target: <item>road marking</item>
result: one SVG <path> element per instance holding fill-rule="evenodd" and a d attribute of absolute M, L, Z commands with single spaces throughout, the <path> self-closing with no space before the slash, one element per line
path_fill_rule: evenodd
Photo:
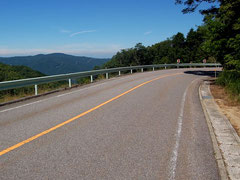
<path fill-rule="evenodd" d="M 106 82 L 99 84 L 88 87 L 82 88 L 82 89 L 67 93 L 66 93 L 59 95 L 51 97 L 50 97 L 46 99 L 41 100 L 26 104 L 22 105 L 7 109 L 0 111 L 0 113 L 6 112 L 12 110 L 27 106 L 35 104 L 42 102 L 47 101 L 51 99 L 61 97 L 67 95 L 76 93 L 87 89 L 99 86 L 108 83 Z"/>
<path fill-rule="evenodd" d="M 11 108 L 4 110 L 0 111 L 0 113 L 6 112 L 12 110 L 16 109 L 27 106 L 38 103 L 48 100 L 46 99 L 42 100 L 36 101 L 35 102 L 26 104 L 19 106 Z M 50 99 L 52 98 L 47 98 Z"/>
<path fill-rule="evenodd" d="M 104 82 L 104 83 L 99 84 L 88 87 L 82 88 L 82 89 L 71 92 L 62 94 L 60 95 L 55 96 L 57 97 L 62 97 L 70 94 L 74 94 L 74 93 L 82 91 L 90 88 L 100 86 L 107 83 L 108 82 Z"/>
<path fill-rule="evenodd" d="M 184 73 L 174 73 L 176 74 L 165 75 L 158 77 L 140 84 L 130 89 L 129 90 L 110 99 L 80 114 L 59 124 L 38 134 L 31 137 L 10 147 L 1 151 L 0 153 L 0 157 L 1 156 L 7 153 L 24 145 L 38 138 L 55 130 L 85 115 L 115 100 L 135 90 L 136 89 L 141 87 L 151 82 L 167 77 L 179 75 Z"/>
<path fill-rule="evenodd" d="M 31 105 L 46 101 L 50 100 L 50 99 L 62 97 L 66 95 L 72 94 L 85 90 L 95 87 L 103 85 L 107 83 L 108 82 L 103 82 L 103 83 L 90 86 L 91 87 L 86 87 L 79 90 L 76 90 L 72 92 L 61 94 L 56 96 L 50 97 L 46 99 L 41 100 L 26 104 L 22 105 L 7 109 L 0 111 L 0 113 L 6 112 L 12 110 L 20 108 Z M 121 77 L 121 80 L 128 78 L 129 77 Z M 111 78 L 112 80 L 117 78 Z"/>
<path fill-rule="evenodd" d="M 172 154 L 170 161 L 169 170 L 170 168 L 169 176 L 169 180 L 173 180 L 175 179 L 176 171 L 177 162 L 178 156 L 179 143 L 180 141 L 182 128 L 184 112 L 184 108 L 186 99 L 186 95 L 189 88 L 194 82 L 198 80 L 199 79 L 194 79 L 186 89 L 183 95 L 181 102 L 180 109 L 180 113 L 177 120 L 178 126 L 177 131 L 175 135 L 176 139 L 176 141 Z"/>

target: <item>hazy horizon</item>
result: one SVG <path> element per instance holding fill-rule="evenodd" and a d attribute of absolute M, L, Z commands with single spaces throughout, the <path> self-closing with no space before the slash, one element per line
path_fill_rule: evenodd
<path fill-rule="evenodd" d="M 33 56 L 44 55 L 59 54 L 63 54 L 72 56 L 83 57 L 97 58 L 98 60 L 98 58 L 101 59 L 110 59 L 113 57 L 101 57 L 97 56 L 99 57 L 90 56 L 80 55 L 70 54 L 59 52 L 54 52 L 52 53 L 43 53 L 35 54 L 23 55 L 25 54 L 21 55 L 14 55 L 4 56 L 0 56 L 0 58 L 5 58 L 20 57 Z"/>
<path fill-rule="evenodd" d="M 54 0 L 50 1 L 44 0 L 41 1 L 15 0 L 10 1 L 4 0 L 0 2 L 0 14 L 2 26 L 0 29 L 0 57 L 26 56 L 31 55 L 57 53 L 62 53 L 79 56 L 83 56 L 99 58 L 110 58 L 119 50 L 133 47 L 139 42 L 146 46 L 162 41 L 172 36 L 178 32 L 182 32 L 185 36 L 190 29 L 202 24 L 202 15 L 195 13 L 185 15 L 181 13 L 182 6 L 175 5 L 174 0 L 161 1 L 157 0 L 141 1 L 131 0 L 114 1 L 109 0 L 97 1 L 98 0 L 84 1 L 73 0 L 65 1 Z"/>

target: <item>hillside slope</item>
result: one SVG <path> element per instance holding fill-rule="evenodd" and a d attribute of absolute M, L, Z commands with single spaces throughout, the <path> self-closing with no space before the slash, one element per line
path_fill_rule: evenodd
<path fill-rule="evenodd" d="M 13 66 L 0 63 L 0 82 L 3 81 L 15 80 L 20 79 L 30 78 L 44 76 L 44 74 L 40 72 L 31 69 L 31 68 L 24 66 Z"/>
<path fill-rule="evenodd" d="M 5 57 L 7 58 L 0 57 L 0 62 L 11 65 L 23 65 L 31 68 L 31 69 L 39 71 L 44 74 L 48 75 L 52 75 L 59 74 L 76 72 L 92 70 L 95 66 L 100 66 L 109 60 L 110 59 L 101 59 L 86 57 L 79 56 L 75 56 L 59 53 L 55 53 L 53 54 L 49 54 L 45 55 L 41 54 L 33 56 Z"/>

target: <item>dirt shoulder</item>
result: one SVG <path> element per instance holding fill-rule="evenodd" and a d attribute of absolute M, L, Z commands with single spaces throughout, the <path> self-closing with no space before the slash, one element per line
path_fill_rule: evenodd
<path fill-rule="evenodd" d="M 236 102 L 226 91 L 223 87 L 220 86 L 213 83 L 210 85 L 211 92 L 216 102 L 225 116 L 227 117 L 232 125 L 235 129 L 239 136 L 240 136 L 240 103 Z"/>

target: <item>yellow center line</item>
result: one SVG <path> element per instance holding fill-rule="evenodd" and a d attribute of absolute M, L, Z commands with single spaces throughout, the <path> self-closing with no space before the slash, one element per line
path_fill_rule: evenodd
<path fill-rule="evenodd" d="M 164 75 L 151 80 L 145 82 L 136 86 L 125 92 L 110 99 L 80 114 L 59 124 L 38 134 L 35 135 L 27 139 L 12 146 L 5 149 L 0 152 L 0 156 L 1 156 L 7 153 L 24 145 L 38 138 L 55 130 L 77 119 L 99 108 L 121 97 L 122 96 L 127 94 L 142 86 L 143 86 L 149 83 L 160 79 L 166 77 L 178 75 L 182 74 L 184 73 L 176 73 L 174 74 L 168 75 Z"/>

